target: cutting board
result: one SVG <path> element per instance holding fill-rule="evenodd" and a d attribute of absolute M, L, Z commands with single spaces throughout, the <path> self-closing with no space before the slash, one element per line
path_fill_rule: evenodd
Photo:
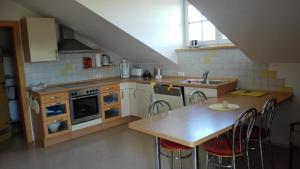
<path fill-rule="evenodd" d="M 231 94 L 236 95 L 248 96 L 259 97 L 263 96 L 267 94 L 267 92 L 259 91 L 251 91 L 241 90 L 238 90 L 231 92 Z"/>

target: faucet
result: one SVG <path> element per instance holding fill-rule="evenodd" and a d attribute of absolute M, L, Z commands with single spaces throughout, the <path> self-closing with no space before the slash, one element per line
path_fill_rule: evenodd
<path fill-rule="evenodd" d="M 209 84 L 207 83 L 209 83 L 208 78 L 209 71 L 205 71 L 203 74 L 203 83 Z"/>

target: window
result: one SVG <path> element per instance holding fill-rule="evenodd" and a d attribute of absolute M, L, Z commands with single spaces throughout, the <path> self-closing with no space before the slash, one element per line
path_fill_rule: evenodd
<path fill-rule="evenodd" d="M 188 46 L 189 46 L 191 40 L 199 40 L 201 45 L 211 45 L 226 44 L 231 43 L 226 36 L 216 29 L 216 28 L 205 16 L 200 13 L 198 9 L 197 9 L 192 5 L 187 2 L 186 3 L 186 38 Z"/>

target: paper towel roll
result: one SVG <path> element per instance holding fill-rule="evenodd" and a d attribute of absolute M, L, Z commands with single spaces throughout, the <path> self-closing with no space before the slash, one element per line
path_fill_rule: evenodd
<path fill-rule="evenodd" d="M 96 67 L 101 67 L 101 57 L 99 53 L 98 53 L 96 54 L 95 55 L 95 59 Z"/>

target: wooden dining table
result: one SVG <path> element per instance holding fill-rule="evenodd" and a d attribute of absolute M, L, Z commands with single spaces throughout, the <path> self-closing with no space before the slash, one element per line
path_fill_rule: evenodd
<path fill-rule="evenodd" d="M 235 95 L 229 93 L 215 98 L 211 98 L 202 104 L 196 104 L 180 108 L 154 116 L 142 119 L 129 123 L 129 128 L 155 137 L 156 157 L 156 168 L 161 169 L 160 152 L 160 139 L 164 139 L 172 141 L 192 148 L 193 169 L 199 169 L 198 146 L 209 140 L 222 134 L 232 129 L 232 127 L 238 115 L 245 110 L 249 108 L 256 108 L 258 112 L 261 112 L 264 104 L 271 97 L 276 97 L 279 105 L 293 96 L 292 92 L 269 92 L 266 95 L 259 97 Z M 240 109 L 233 111 L 218 111 L 212 110 L 207 106 L 217 103 L 222 103 L 224 100 L 230 103 L 239 105 Z"/>

